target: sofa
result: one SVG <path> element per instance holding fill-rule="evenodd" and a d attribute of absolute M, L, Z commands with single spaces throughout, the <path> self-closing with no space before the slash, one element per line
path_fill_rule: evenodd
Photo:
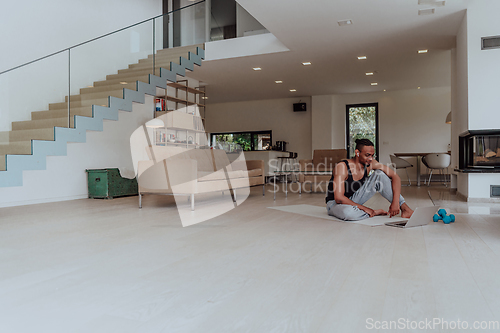
<path fill-rule="evenodd" d="M 336 164 L 342 160 L 347 158 L 347 153 L 346 149 L 326 149 L 324 150 L 314 150 L 312 159 L 303 159 L 299 160 L 300 172 L 299 176 L 300 190 L 306 190 L 309 183 L 309 192 L 319 190 L 326 192 L 328 183 L 334 171 Z M 321 174 L 315 174 L 312 172 L 321 172 Z M 309 170 L 312 173 L 308 173 Z"/>
<path fill-rule="evenodd" d="M 235 203 L 235 189 L 263 185 L 263 195 L 265 195 L 264 164 L 263 160 L 244 160 L 243 154 L 234 162 L 230 163 L 225 151 L 216 149 L 194 149 L 166 146 L 150 146 L 146 148 L 149 160 L 138 160 L 137 176 L 139 189 L 139 207 L 142 208 L 142 195 L 147 194 L 162 194 L 185 195 L 190 196 L 191 210 L 194 210 L 194 196 L 198 194 L 219 191 L 230 191 Z"/>

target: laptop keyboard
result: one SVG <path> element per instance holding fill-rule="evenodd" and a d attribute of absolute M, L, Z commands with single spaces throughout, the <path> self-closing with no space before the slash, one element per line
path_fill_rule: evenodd
<path fill-rule="evenodd" d="M 400 226 L 404 226 L 408 223 L 406 222 L 397 222 L 399 223 L 394 223 L 394 225 Z"/>

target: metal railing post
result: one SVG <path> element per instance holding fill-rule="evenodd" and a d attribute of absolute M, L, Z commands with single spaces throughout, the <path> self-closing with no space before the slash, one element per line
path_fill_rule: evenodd
<path fill-rule="evenodd" d="M 211 0 L 206 0 L 205 3 L 206 8 L 205 9 L 205 42 L 209 42 L 210 41 L 211 31 Z"/>
<path fill-rule="evenodd" d="M 68 49 L 68 128 L 71 128 L 71 114 L 70 110 L 71 92 L 71 49 Z"/>
<path fill-rule="evenodd" d="M 155 28 L 155 18 L 153 18 L 153 51 L 153 75 L 155 75 L 155 54 L 156 44 L 156 40 L 155 35 L 156 37 Z"/>

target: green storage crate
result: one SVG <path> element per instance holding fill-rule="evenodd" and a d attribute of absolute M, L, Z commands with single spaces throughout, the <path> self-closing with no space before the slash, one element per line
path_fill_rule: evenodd
<path fill-rule="evenodd" d="M 136 179 L 128 179 L 121 177 L 118 168 L 112 168 L 110 169 L 87 169 L 88 177 L 88 194 L 89 198 L 102 198 L 111 199 L 115 197 L 138 195 L 138 185 Z"/>

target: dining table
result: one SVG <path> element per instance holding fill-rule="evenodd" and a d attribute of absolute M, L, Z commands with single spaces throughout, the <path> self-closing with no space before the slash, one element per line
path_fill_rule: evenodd
<path fill-rule="evenodd" d="M 417 172 L 417 186 L 420 186 L 420 170 L 421 158 L 431 153 L 395 153 L 393 154 L 397 157 L 416 157 L 417 161 L 417 166 L 416 164 Z M 443 153 L 435 153 L 437 154 L 450 154 L 450 152 L 441 152 Z M 433 155 L 435 152 L 432 152 Z"/>

